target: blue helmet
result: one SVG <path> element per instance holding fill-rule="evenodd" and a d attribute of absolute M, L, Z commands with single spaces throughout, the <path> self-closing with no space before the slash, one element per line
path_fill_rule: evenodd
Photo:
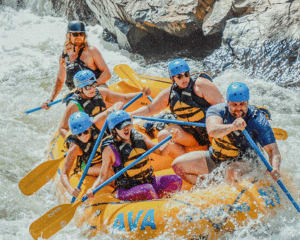
<path fill-rule="evenodd" d="M 184 59 L 175 59 L 168 64 L 168 69 L 170 78 L 171 78 L 176 75 L 186 72 L 189 72 L 190 70 L 189 66 L 188 65 Z"/>
<path fill-rule="evenodd" d="M 227 97 L 227 101 L 236 102 L 250 101 L 249 100 L 250 96 L 249 95 L 249 90 L 248 86 L 244 83 L 240 82 L 234 82 L 230 84 L 227 90 L 226 97 Z"/>
<path fill-rule="evenodd" d="M 122 110 L 118 110 L 118 111 L 111 112 L 107 118 L 108 126 L 110 131 L 114 129 L 118 124 L 122 123 L 120 127 L 120 129 L 121 129 L 130 124 L 131 124 L 131 118 L 129 114 L 126 111 Z"/>
<path fill-rule="evenodd" d="M 84 32 L 84 33 L 86 32 L 85 25 L 82 21 L 71 21 L 68 23 L 67 32 Z"/>
<path fill-rule="evenodd" d="M 69 127 L 73 135 L 76 135 L 81 133 L 88 129 L 93 123 L 93 118 L 84 112 L 79 111 L 81 112 L 76 112 L 71 115 L 68 121 Z"/>
<path fill-rule="evenodd" d="M 95 82 L 96 82 L 96 78 L 94 73 L 90 70 L 81 70 L 76 73 L 73 78 L 75 86 L 75 87 L 82 88 Z"/>

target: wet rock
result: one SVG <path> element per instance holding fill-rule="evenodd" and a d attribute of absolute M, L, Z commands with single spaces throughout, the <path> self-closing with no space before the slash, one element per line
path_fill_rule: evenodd
<path fill-rule="evenodd" d="M 74 19 L 81 19 L 88 23 L 98 23 L 109 32 L 116 37 L 120 47 L 130 50 L 134 50 L 137 44 L 148 40 L 151 41 L 156 38 L 160 38 L 162 35 L 167 34 L 181 38 L 185 38 L 197 31 L 201 29 L 203 20 L 207 13 L 211 11 L 212 6 L 215 0 L 187 0 L 183 1 L 177 0 L 146 0 L 142 1 L 138 0 L 104 0 L 100 1 L 94 0 L 69 0 L 65 1 L 59 0 L 50 0 L 56 11 L 67 16 L 69 20 Z"/>
<path fill-rule="evenodd" d="M 222 31 L 223 30 L 227 19 L 231 18 L 233 15 L 232 5 L 234 0 L 219 0 L 221 1 L 216 1 L 213 7 L 213 10 L 209 13 L 208 13 L 203 22 L 203 24 L 202 28 L 205 35 L 211 35 Z"/>
<path fill-rule="evenodd" d="M 267 40 L 273 39 L 274 40 L 282 40 L 290 38 L 300 38 L 300 27 L 299 23 L 300 15 L 299 8 L 300 10 L 300 2 L 291 2 L 284 0 L 278 0 L 271 5 L 265 0 L 264 3 L 257 6 L 251 14 L 246 15 L 229 19 L 226 24 L 223 35 L 224 43 L 228 39 L 232 39 L 231 46 L 248 47 L 254 47 L 263 44 Z"/>
<path fill-rule="evenodd" d="M 52 4 L 53 8 L 58 15 L 66 16 L 69 21 L 74 20 L 81 20 L 85 22 L 93 25 L 98 23 L 95 16 L 93 11 L 90 9 L 85 0 L 68 0 L 62 1 L 54 0 L 50 0 L 51 4 Z"/>
<path fill-rule="evenodd" d="M 103 40 L 108 41 L 106 42 L 117 43 L 117 38 L 106 29 L 104 29 L 102 33 L 102 36 Z"/>
<path fill-rule="evenodd" d="M 248 4 L 243 8 L 241 4 L 239 9 L 244 9 L 248 8 L 248 13 L 241 17 L 234 17 L 227 20 L 223 35 L 223 44 L 233 56 L 234 65 L 244 69 L 250 75 L 263 78 L 267 80 L 278 82 L 281 86 L 298 86 L 297 77 L 300 73 L 299 53 L 300 45 L 300 27 L 299 23 L 300 15 L 300 2 L 279 0 L 271 3 L 266 0 L 257 5 L 253 4 L 256 1 L 241 1 Z"/>

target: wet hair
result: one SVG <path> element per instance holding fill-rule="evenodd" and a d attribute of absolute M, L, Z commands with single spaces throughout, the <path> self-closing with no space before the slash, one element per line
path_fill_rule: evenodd
<path fill-rule="evenodd" d="M 120 138 L 116 130 L 117 129 L 112 129 L 111 132 L 112 137 L 117 140 L 119 139 L 117 138 Z"/>
<path fill-rule="evenodd" d="M 67 51 L 72 49 L 73 47 L 74 49 L 74 46 L 71 41 L 71 34 L 73 33 L 69 32 L 66 35 L 66 40 L 64 44 L 64 53 L 68 52 Z M 79 47 L 85 49 L 89 46 L 87 41 L 87 37 L 85 33 L 84 32 L 85 36 L 84 41 Z"/>

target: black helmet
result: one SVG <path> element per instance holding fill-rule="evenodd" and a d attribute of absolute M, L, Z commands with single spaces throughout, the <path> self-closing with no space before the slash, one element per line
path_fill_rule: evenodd
<path fill-rule="evenodd" d="M 67 30 L 67 32 L 86 32 L 85 25 L 82 21 L 72 21 L 70 22 L 69 22 Z"/>

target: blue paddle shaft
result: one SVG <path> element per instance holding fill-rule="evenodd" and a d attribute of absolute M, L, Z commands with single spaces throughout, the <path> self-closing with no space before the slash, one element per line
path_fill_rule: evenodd
<path fill-rule="evenodd" d="M 172 123 L 180 125 L 194 126 L 199 127 L 205 127 L 205 123 L 190 122 L 175 120 L 165 119 L 149 117 L 139 116 L 133 116 L 133 118 L 145 120 L 151 121 L 155 121 L 167 123 Z"/>
<path fill-rule="evenodd" d="M 248 130 L 243 130 L 243 133 L 249 142 L 252 147 L 259 156 L 262 161 L 266 167 L 269 172 L 270 172 L 273 170 L 271 166 L 268 161 L 267 161 L 262 153 L 247 131 Z M 300 208 L 296 201 L 295 201 L 291 195 L 288 190 L 280 179 L 276 181 L 278 182 L 277 183 L 288 198 L 292 203 L 297 210 L 299 212 L 300 212 Z"/>
<path fill-rule="evenodd" d="M 72 92 L 68 94 L 66 94 L 68 95 L 64 98 L 51 102 L 48 104 L 46 105 L 49 107 L 65 100 L 66 100 L 71 97 L 74 93 Z M 34 108 L 30 110 L 25 111 L 26 114 L 29 114 L 33 112 L 38 111 L 42 109 L 42 107 L 38 107 Z"/>
<path fill-rule="evenodd" d="M 129 169 L 131 168 L 154 151 L 167 142 L 173 137 L 171 136 L 169 136 L 155 146 L 150 149 L 143 154 L 141 156 L 126 167 L 121 170 L 111 177 L 104 182 L 94 190 L 93 189 L 93 194 L 94 194 L 107 185 L 111 182 L 115 180 L 125 172 Z M 81 201 L 83 202 L 89 198 L 85 195 L 82 199 Z"/>
<path fill-rule="evenodd" d="M 77 188 L 80 189 L 83 182 L 90 166 L 95 154 L 106 129 L 107 125 L 108 125 L 106 120 L 99 135 L 94 146 L 91 154 L 88 161 L 87 165 L 86 165 L 83 173 L 81 177 L 78 185 Z M 76 197 L 73 197 L 71 201 L 72 204 L 76 199 Z"/>
<path fill-rule="evenodd" d="M 123 110 L 124 110 L 128 107 L 134 102 L 138 99 L 143 96 L 143 93 L 142 92 L 140 93 L 132 99 L 126 104 L 123 106 Z"/>
<path fill-rule="evenodd" d="M 87 164 L 82 175 L 78 184 L 77 188 L 80 189 L 83 182 L 94 157 L 95 154 L 97 150 L 101 140 L 102 140 L 103 136 L 108 124 L 106 120 L 99 135 L 93 148 L 92 152 L 90 156 Z M 137 96 L 132 99 L 125 105 L 124 104 L 123 110 L 124 110 L 128 107 L 138 99 L 143 96 L 143 93 L 139 93 Z M 72 204 L 76 199 L 74 196 L 71 201 Z"/>
<path fill-rule="evenodd" d="M 33 112 L 38 111 L 42 109 L 42 107 L 38 107 L 34 108 L 30 110 L 25 111 L 26 114 L 29 114 Z M 49 107 L 58 103 L 62 101 L 64 99 L 60 99 L 49 103 L 49 104 L 46 105 L 49 106 Z"/>

